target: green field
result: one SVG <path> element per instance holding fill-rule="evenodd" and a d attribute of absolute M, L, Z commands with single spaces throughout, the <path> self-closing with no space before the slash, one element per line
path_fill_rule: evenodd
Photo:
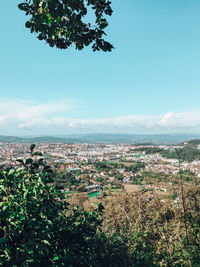
<path fill-rule="evenodd" d="M 88 196 L 89 198 L 96 197 L 100 195 L 100 191 L 98 191 L 88 194 Z"/>

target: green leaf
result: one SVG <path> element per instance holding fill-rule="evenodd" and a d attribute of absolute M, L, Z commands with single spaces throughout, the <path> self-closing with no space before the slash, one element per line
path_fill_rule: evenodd
<path fill-rule="evenodd" d="M 30 158 L 26 159 L 26 160 L 25 164 L 28 165 L 26 164 L 30 164 L 34 161 Z"/>
<path fill-rule="evenodd" d="M 30 21 L 27 21 L 25 24 L 26 29 L 27 28 L 31 28 L 32 25 Z"/>
<path fill-rule="evenodd" d="M 11 175 L 15 173 L 15 170 L 13 169 L 11 169 L 8 174 L 9 175 Z"/>
<path fill-rule="evenodd" d="M 19 159 L 16 160 L 16 161 L 24 165 L 24 164 L 23 160 Z"/>
<path fill-rule="evenodd" d="M 2 208 L 3 212 L 5 212 L 8 208 L 8 206 L 5 206 Z"/>
<path fill-rule="evenodd" d="M 40 152 L 38 151 L 34 153 L 34 156 L 42 156 L 44 155 Z"/>
<path fill-rule="evenodd" d="M 56 256 L 52 259 L 55 260 L 59 260 L 59 258 L 60 257 Z"/>
<path fill-rule="evenodd" d="M 6 193 L 6 187 L 2 185 L 0 185 L 0 189 Z"/>
<path fill-rule="evenodd" d="M 17 173 L 22 172 L 24 169 L 21 167 L 17 169 L 16 172 Z"/>
<path fill-rule="evenodd" d="M 45 158 L 40 158 L 38 162 L 40 164 L 44 165 L 43 161 L 44 159 Z"/>
<path fill-rule="evenodd" d="M 43 243 L 49 245 L 47 246 L 51 246 L 49 242 L 46 240 L 42 240 Z"/>
<path fill-rule="evenodd" d="M 178 255 L 179 254 L 175 251 L 173 254 L 174 257 L 177 257 Z"/>
<path fill-rule="evenodd" d="M 35 144 L 31 144 L 30 149 L 30 150 L 32 153 L 36 145 Z"/>

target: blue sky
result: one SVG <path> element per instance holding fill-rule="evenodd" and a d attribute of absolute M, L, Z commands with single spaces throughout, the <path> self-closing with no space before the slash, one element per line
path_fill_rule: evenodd
<path fill-rule="evenodd" d="M 0 55 L 0 134 L 19 135 L 42 135 L 46 134 L 61 135 L 76 133 L 103 132 L 118 133 L 152 133 L 189 132 L 200 133 L 200 27 L 200 2 L 193 0 L 114 0 L 112 5 L 114 12 L 107 29 L 107 39 L 112 42 L 115 47 L 112 53 L 93 53 L 91 47 L 78 52 L 73 47 L 68 50 L 57 50 L 40 41 L 23 26 L 26 20 L 24 13 L 18 10 L 17 5 L 21 1 L 5 0 L 0 0 L 0 30 L 1 34 Z"/>

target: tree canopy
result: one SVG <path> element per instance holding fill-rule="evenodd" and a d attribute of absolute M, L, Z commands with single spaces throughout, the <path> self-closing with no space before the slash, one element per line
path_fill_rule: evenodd
<path fill-rule="evenodd" d="M 105 51 L 103 52 L 112 51 L 113 45 L 103 39 L 106 34 L 104 30 L 109 25 L 105 16 L 111 16 L 112 14 L 111 2 L 106 0 L 24 0 L 18 6 L 20 10 L 25 11 L 25 14 L 30 17 L 25 26 L 30 29 L 31 33 L 36 33 L 39 40 L 44 40 L 52 47 L 56 47 L 62 49 L 66 49 L 74 44 L 77 50 L 81 50 L 86 46 L 92 45 L 93 51 Z"/>

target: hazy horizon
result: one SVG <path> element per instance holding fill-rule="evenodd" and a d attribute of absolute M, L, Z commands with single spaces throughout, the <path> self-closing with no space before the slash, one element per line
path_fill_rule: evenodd
<path fill-rule="evenodd" d="M 152 133 L 147 134 L 143 134 L 125 133 L 111 133 L 99 132 L 93 133 L 87 132 L 89 133 L 83 133 L 83 134 L 75 132 L 75 133 L 68 134 L 62 135 L 49 135 L 51 134 L 41 135 L 4 135 L 0 134 L 0 136 L 6 137 L 10 137 L 29 138 L 33 138 L 48 137 L 63 138 L 74 137 L 79 136 L 77 137 L 86 136 L 105 136 L 103 135 L 108 136 L 191 136 L 198 137 L 198 135 L 200 139 L 200 133 L 172 133 L 154 134 L 150 134 Z"/>

